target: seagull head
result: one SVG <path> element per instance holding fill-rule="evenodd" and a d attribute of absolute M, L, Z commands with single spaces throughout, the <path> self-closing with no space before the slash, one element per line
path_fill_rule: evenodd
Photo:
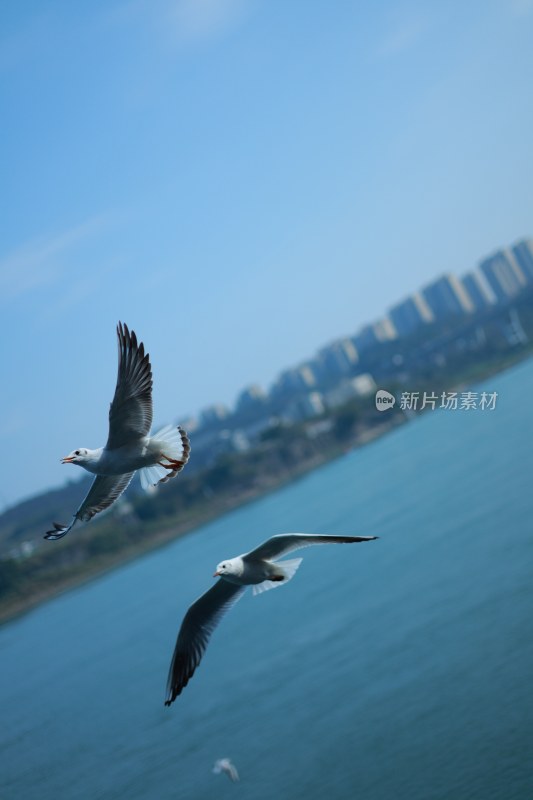
<path fill-rule="evenodd" d="M 61 459 L 62 464 L 70 463 L 77 464 L 82 464 L 85 462 L 90 460 L 91 456 L 89 455 L 91 451 L 90 451 L 85 448 L 78 448 L 70 453 L 69 455 Z"/>
<path fill-rule="evenodd" d="M 238 576 L 242 574 L 243 568 L 242 559 L 238 557 L 232 559 L 228 559 L 219 563 L 216 568 L 213 577 Z"/>

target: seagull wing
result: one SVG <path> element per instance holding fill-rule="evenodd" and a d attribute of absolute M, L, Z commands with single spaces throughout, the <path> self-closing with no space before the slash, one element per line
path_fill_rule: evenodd
<path fill-rule="evenodd" d="M 355 543 L 373 540 L 379 538 L 375 536 L 350 536 L 320 535 L 300 533 L 288 533 L 274 536 L 256 548 L 242 557 L 244 561 L 271 560 L 282 556 L 291 552 L 311 545 L 337 543 Z"/>
<path fill-rule="evenodd" d="M 152 375 L 149 355 L 144 353 L 144 344 L 138 344 L 136 334 L 128 329 L 127 325 L 119 322 L 117 329 L 119 356 L 117 384 L 109 413 L 109 434 L 106 448 L 113 449 L 148 435 L 152 424 Z"/>
<path fill-rule="evenodd" d="M 210 589 L 191 605 L 184 618 L 179 632 L 169 672 L 165 705 L 169 706 L 183 690 L 199 665 L 206 649 L 211 635 L 223 616 L 242 595 L 247 587 L 234 584 L 220 578 Z"/>
<path fill-rule="evenodd" d="M 53 522 L 54 530 L 46 532 L 45 539 L 55 540 L 64 537 L 78 520 L 89 521 L 96 514 L 104 510 L 113 504 L 127 487 L 135 472 L 131 472 L 116 476 L 106 476 L 100 475 L 95 478 L 87 495 L 75 514 L 72 523 L 68 526 Z"/>
<path fill-rule="evenodd" d="M 83 521 L 89 521 L 96 514 L 110 507 L 120 496 L 127 487 L 135 472 L 131 472 L 116 476 L 97 475 L 85 499 L 77 511 L 75 517 Z"/>

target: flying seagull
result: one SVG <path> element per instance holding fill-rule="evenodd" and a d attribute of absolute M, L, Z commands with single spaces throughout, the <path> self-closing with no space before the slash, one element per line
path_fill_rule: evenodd
<path fill-rule="evenodd" d="M 279 562 L 275 560 L 293 551 L 312 545 L 335 543 L 354 543 L 375 540 L 377 536 L 351 536 L 319 535 L 300 533 L 291 533 L 274 536 L 250 552 L 218 563 L 214 576 L 220 578 L 210 589 L 191 605 L 184 618 L 178 636 L 168 676 L 165 705 L 169 706 L 183 690 L 199 665 L 208 644 L 211 635 L 223 616 L 243 594 L 248 586 L 253 585 L 253 595 L 281 586 L 293 577 L 301 562 L 301 558 Z"/>
<path fill-rule="evenodd" d="M 214 765 L 212 770 L 214 774 L 218 774 L 225 773 L 229 777 L 232 782 L 239 782 L 239 775 L 237 770 L 235 766 L 230 759 L 226 758 L 222 758 L 217 760 Z"/>
<path fill-rule="evenodd" d="M 68 526 L 53 522 L 54 529 L 45 534 L 44 539 L 57 540 L 67 534 L 78 520 L 88 521 L 96 514 L 111 506 L 127 487 L 136 471 L 140 470 L 141 485 L 145 489 L 176 476 L 189 460 L 190 445 L 186 432 L 179 426 L 166 426 L 153 436 L 149 435 L 152 422 L 152 374 L 149 355 L 144 353 L 144 344 L 138 344 L 136 334 L 128 329 L 127 325 L 119 322 L 117 329 L 119 358 L 117 382 L 114 397 L 109 410 L 109 432 L 106 446 L 95 449 L 78 448 L 62 459 L 62 464 L 71 463 L 82 467 L 96 476 L 87 495 Z"/>

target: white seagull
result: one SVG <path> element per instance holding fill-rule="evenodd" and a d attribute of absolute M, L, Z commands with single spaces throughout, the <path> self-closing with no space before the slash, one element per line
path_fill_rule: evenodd
<path fill-rule="evenodd" d="M 312 545 L 335 543 L 355 543 L 373 540 L 378 536 L 345 536 L 290 533 L 274 536 L 250 552 L 221 562 L 217 567 L 213 577 L 219 576 L 220 580 L 191 605 L 184 618 L 178 636 L 168 676 L 165 705 L 169 706 L 183 690 L 199 665 L 208 644 L 211 635 L 223 616 L 242 595 L 248 586 L 253 585 L 253 595 L 281 586 L 293 577 L 301 562 L 301 558 L 278 562 L 274 560 L 292 551 Z"/>
<path fill-rule="evenodd" d="M 212 770 L 214 774 L 218 774 L 225 773 L 229 777 L 232 782 L 239 782 L 239 775 L 237 770 L 235 766 L 230 759 L 226 758 L 222 758 L 217 760 L 214 765 Z"/>
<path fill-rule="evenodd" d="M 153 436 L 149 435 L 152 422 L 152 372 L 148 354 L 144 353 L 144 344 L 138 344 L 135 333 L 119 322 L 117 329 L 119 355 L 117 384 L 109 412 L 109 432 L 106 446 L 95 449 L 78 448 L 62 459 L 62 463 L 71 463 L 82 467 L 96 476 L 87 495 L 68 526 L 53 522 L 54 529 L 45 534 L 45 539 L 54 540 L 60 539 L 73 527 L 77 520 L 88 521 L 96 514 L 111 506 L 127 487 L 136 471 L 140 470 L 141 485 L 145 488 L 176 476 L 183 468 L 189 459 L 190 445 L 186 432 L 179 426 L 166 426 Z"/>

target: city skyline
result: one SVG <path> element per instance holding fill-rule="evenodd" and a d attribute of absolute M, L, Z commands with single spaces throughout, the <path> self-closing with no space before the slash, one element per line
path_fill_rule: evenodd
<path fill-rule="evenodd" d="M 240 388 L 234 402 L 230 405 L 215 402 L 198 410 L 196 414 L 169 421 L 185 426 L 190 435 L 199 434 L 197 451 L 204 465 L 206 444 L 214 459 L 221 452 L 246 451 L 252 444 L 250 432 L 256 440 L 275 420 L 268 410 L 269 403 L 279 393 L 280 397 L 286 396 L 278 421 L 293 423 L 311 419 L 359 397 L 374 393 L 378 387 L 373 375 L 364 369 L 353 374 L 365 349 L 359 352 L 353 343 L 361 332 L 371 327 L 379 328 L 385 334 L 379 340 L 368 344 L 370 350 L 377 345 L 397 341 L 399 346 L 420 328 L 460 315 L 464 318 L 491 307 L 504 306 L 517 296 L 514 285 L 508 286 L 508 293 L 501 296 L 494 294 L 485 296 L 481 308 L 469 297 L 464 280 L 482 278 L 480 268 L 486 263 L 494 261 L 501 268 L 502 261 L 517 251 L 521 257 L 509 266 L 514 278 L 518 266 L 520 290 L 533 286 L 533 256 L 533 239 L 518 239 L 511 247 L 501 248 L 479 262 L 478 268 L 473 269 L 460 279 L 451 273 L 438 277 L 395 306 L 401 306 L 412 297 L 423 298 L 432 291 L 439 290 L 435 296 L 430 319 L 421 314 L 418 325 L 403 334 L 396 330 L 392 336 L 388 315 L 371 324 L 363 324 L 355 335 L 344 337 L 320 348 L 314 358 L 307 359 L 295 367 L 283 367 L 267 390 L 258 384 L 248 384 Z M 253 408 L 256 403 L 265 404 L 266 413 L 242 428 L 238 418 L 239 413 Z M 326 378 L 330 356 L 335 359 L 329 363 L 331 383 L 328 391 L 319 390 L 319 384 Z M 441 309 L 443 313 L 433 313 L 444 296 L 446 308 Z M 450 287 L 456 294 L 456 305 L 450 306 Z M 329 431 L 332 423 L 330 419 L 325 425 Z M 227 420 L 228 430 L 221 428 Z M 480 289 L 474 281 L 475 291 Z M 27 499 L 24 495 L 19 501 Z"/>
<path fill-rule="evenodd" d="M 4 360 L 0 445 L 8 457 L 0 486 L 0 508 L 75 477 L 58 460 L 77 446 L 95 447 L 106 442 L 108 407 L 116 380 L 115 326 L 120 319 L 135 330 L 151 355 L 154 374 L 154 425 L 195 413 L 210 403 L 232 404 L 245 384 L 271 385 L 283 364 L 299 364 L 332 340 L 352 335 L 408 294 L 448 271 L 462 276 L 484 254 L 532 232 L 531 106 L 526 101 L 532 67 L 533 4 L 528 0 L 490 0 L 429 6 L 416 0 L 387 0 L 380 4 L 274 4 L 259 0 L 109 0 L 69 5 L 53 0 L 45 6 L 5 3 L 0 11 L 3 211 L 0 221 L 0 330 Z M 367 337 L 389 335 L 385 328 L 366 331 Z"/>
<path fill-rule="evenodd" d="M 515 270 L 519 267 L 520 275 L 517 279 L 521 289 L 533 283 L 533 240 L 527 237 L 518 239 L 512 246 L 500 248 L 489 256 L 478 259 L 478 264 L 461 278 L 452 273 L 438 276 L 429 283 L 413 292 L 391 308 L 389 312 L 411 302 L 413 297 L 421 300 L 427 314 L 421 313 L 416 323 L 402 332 L 395 328 L 387 314 L 371 323 L 365 322 L 352 334 L 348 334 L 320 347 L 315 354 L 290 367 L 284 365 L 266 390 L 260 383 L 245 384 L 238 391 L 233 404 L 224 404 L 216 401 L 212 404 L 198 410 L 197 415 L 201 425 L 210 424 L 209 413 L 218 409 L 221 413 L 220 419 L 239 408 L 239 401 L 243 394 L 257 392 L 266 399 L 286 382 L 290 388 L 290 381 L 297 381 L 292 388 L 312 389 L 316 384 L 316 377 L 311 373 L 314 362 L 336 355 L 334 351 L 339 351 L 344 341 L 355 348 L 355 352 L 350 356 L 339 353 L 340 360 L 344 357 L 348 373 L 349 364 L 355 365 L 361 352 L 379 343 L 377 338 L 373 341 L 367 341 L 365 346 L 357 348 L 357 340 L 368 328 L 375 327 L 383 331 L 381 342 L 406 338 L 424 325 L 444 320 L 455 314 L 466 315 L 510 300 L 516 294 L 512 284 L 508 293 L 502 291 L 499 297 L 489 291 L 485 294 L 487 287 L 480 269 L 485 262 L 495 260 L 499 265 L 503 256 L 516 251 L 520 252 L 522 264 L 510 264 L 516 278 Z M 343 371 L 339 362 L 339 375 Z M 531 271 L 526 270 L 531 264 Z M 429 299 L 433 293 L 434 300 Z"/>

